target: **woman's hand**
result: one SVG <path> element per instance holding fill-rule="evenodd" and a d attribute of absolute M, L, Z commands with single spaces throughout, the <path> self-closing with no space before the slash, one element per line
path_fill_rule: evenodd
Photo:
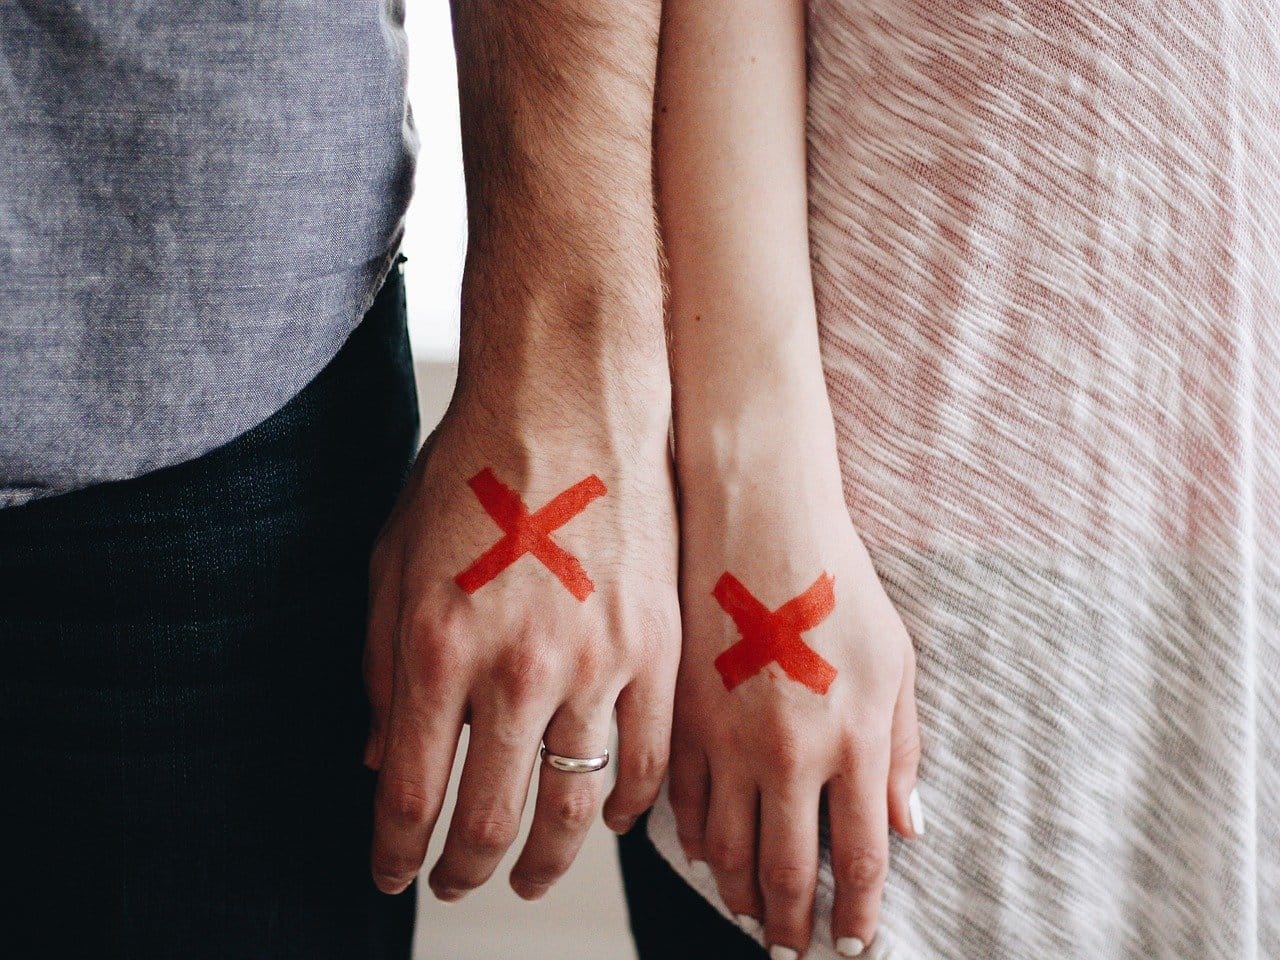
<path fill-rule="evenodd" d="M 849 519 L 842 493 L 835 431 L 821 363 L 808 240 L 805 4 L 764 0 L 668 0 L 663 5 L 656 128 L 659 213 L 669 267 L 676 459 L 681 499 L 683 653 L 677 689 L 669 793 L 687 856 L 710 863 L 724 900 L 746 926 L 762 920 L 775 960 L 794 960 L 810 942 L 818 859 L 819 799 L 826 792 L 837 890 L 832 926 L 838 952 L 855 957 L 874 934 L 886 869 L 889 825 L 912 836 L 910 809 L 919 751 L 912 646 Z"/>
<path fill-rule="evenodd" d="M 907 632 L 885 593 L 844 506 L 834 471 L 808 470 L 793 458 L 772 456 L 757 464 L 744 459 L 726 475 L 691 476 L 682 468 L 682 603 L 684 650 L 677 687 L 669 792 L 686 856 L 709 863 L 724 902 L 748 929 L 761 920 L 775 960 L 795 960 L 809 945 L 818 865 L 819 799 L 825 790 L 836 886 L 832 928 L 838 952 L 855 957 L 874 935 L 886 872 L 889 825 L 910 838 L 924 829 L 918 799 L 913 797 L 920 748 L 914 697 L 914 651 Z"/>

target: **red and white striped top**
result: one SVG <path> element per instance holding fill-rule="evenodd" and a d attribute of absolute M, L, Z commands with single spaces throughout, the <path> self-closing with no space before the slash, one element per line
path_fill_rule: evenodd
<path fill-rule="evenodd" d="M 891 835 L 891 868 L 874 956 L 911 960 L 1280 958 L 1280 572 L 1280 6 L 1263 0 L 810 0 L 810 187 L 812 256 L 823 352 L 850 512 L 918 649 L 922 793 L 930 826 L 917 843 Z M 664 800 L 651 820 L 651 835 L 680 872 L 688 874 Z M 830 957 L 830 873 L 824 865 L 812 957 Z M 707 877 L 687 878 L 723 910 Z"/>

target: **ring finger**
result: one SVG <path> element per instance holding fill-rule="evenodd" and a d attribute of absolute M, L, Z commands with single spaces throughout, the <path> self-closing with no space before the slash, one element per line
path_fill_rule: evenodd
<path fill-rule="evenodd" d="M 510 884 L 520 897 L 531 900 L 540 897 L 572 864 L 601 805 L 607 773 L 604 769 L 582 772 L 560 771 L 545 762 L 541 765 L 534 818 L 523 850 L 512 870 Z M 561 705 L 547 728 L 543 739 L 548 752 L 563 757 L 583 759 L 600 757 L 606 753 L 615 694 L 593 699 L 584 698 Z"/>

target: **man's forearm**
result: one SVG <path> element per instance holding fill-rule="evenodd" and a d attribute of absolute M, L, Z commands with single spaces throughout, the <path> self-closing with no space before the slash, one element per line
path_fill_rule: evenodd
<path fill-rule="evenodd" d="M 462 384 L 487 399 L 492 390 L 527 392 L 556 408 L 580 396 L 590 403 L 649 404 L 654 390 L 665 391 L 667 370 L 663 342 L 661 281 L 651 182 L 651 126 L 659 14 L 658 0 L 455 0 L 453 8 L 469 218 L 469 251 L 463 291 Z"/>
<path fill-rule="evenodd" d="M 421 866 L 441 810 L 464 720 L 472 731 L 442 854 L 427 879 L 438 898 L 452 903 L 487 880 L 517 835 L 530 784 L 530 763 L 541 746 L 563 757 L 604 758 L 613 714 L 618 720 L 617 780 L 604 809 L 613 828 L 625 831 L 656 797 L 667 760 L 671 696 L 679 655 L 674 496 L 668 449 L 670 394 L 650 169 L 650 135 L 658 0 L 456 0 L 454 8 L 471 238 L 464 274 L 459 382 L 451 405 L 420 457 L 371 560 L 371 615 L 365 662 L 374 718 L 368 762 L 380 770 L 371 866 L 380 890 L 404 891 Z M 541 897 L 573 860 L 603 795 L 602 775 L 570 773 L 549 764 L 539 775 L 533 822 L 509 881 L 527 900 Z"/>

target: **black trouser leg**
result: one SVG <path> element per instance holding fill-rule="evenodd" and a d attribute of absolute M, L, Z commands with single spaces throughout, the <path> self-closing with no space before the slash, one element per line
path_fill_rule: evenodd
<path fill-rule="evenodd" d="M 375 890 L 367 869 L 374 776 L 360 764 L 368 713 L 361 677 L 369 550 L 415 455 L 418 424 L 401 277 L 394 269 L 379 298 L 342 350 L 319 376 L 272 418 L 225 446 L 178 467 L 0 511 L 0 844 L 12 885 L 3 900 L 0 951 L 10 957 L 302 960 L 406 960 L 413 931 L 413 892 L 388 898 Z"/>

